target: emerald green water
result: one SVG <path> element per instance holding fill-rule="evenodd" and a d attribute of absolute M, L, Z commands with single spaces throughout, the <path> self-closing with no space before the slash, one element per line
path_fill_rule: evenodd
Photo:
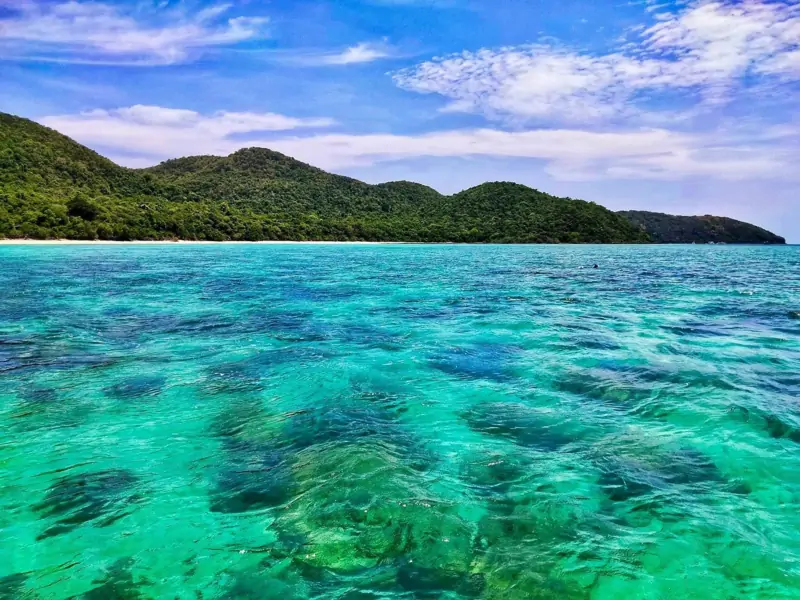
<path fill-rule="evenodd" d="M 157 245 L 147 246 L 0 247 L 0 598 L 303 598 L 656 599 L 800 598 L 800 247 Z"/>

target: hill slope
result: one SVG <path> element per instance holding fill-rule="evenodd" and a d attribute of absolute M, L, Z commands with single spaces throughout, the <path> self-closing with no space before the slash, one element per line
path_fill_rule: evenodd
<path fill-rule="evenodd" d="M 567 198 L 558 198 L 514 183 L 489 183 L 446 197 L 426 186 L 406 181 L 373 185 L 329 173 L 268 149 L 255 148 L 243 149 L 227 157 L 200 156 L 170 160 L 149 169 L 126 169 L 56 132 L 31 121 L 0 113 L 0 237 L 95 239 L 284 240 L 355 240 L 444 242 L 512 242 L 639 243 L 651 239 L 639 225 L 596 204 Z"/>
<path fill-rule="evenodd" d="M 730 218 L 711 216 L 678 216 L 645 211 L 623 211 L 619 213 L 648 233 L 655 243 L 701 243 L 780 244 L 785 244 L 785 239 L 757 226 Z"/>

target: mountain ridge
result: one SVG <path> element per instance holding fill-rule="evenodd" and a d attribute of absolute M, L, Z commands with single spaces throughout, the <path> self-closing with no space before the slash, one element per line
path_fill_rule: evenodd
<path fill-rule="evenodd" d="M 0 113 L 0 237 L 136 240 L 140 239 L 235 240 L 308 240 L 509 243 L 644 243 L 654 240 L 642 219 L 636 220 L 593 203 L 570 198 L 560 198 L 514 182 L 488 182 L 448 196 L 422 184 L 403 180 L 373 185 L 328 172 L 266 148 L 244 148 L 226 156 L 196 156 L 171 159 L 146 169 L 131 169 L 120 166 L 62 134 L 27 119 Z"/>

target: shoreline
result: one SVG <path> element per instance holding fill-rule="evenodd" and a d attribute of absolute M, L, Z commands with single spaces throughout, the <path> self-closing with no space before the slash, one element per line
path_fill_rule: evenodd
<path fill-rule="evenodd" d="M 276 240 L 254 241 L 220 241 L 168 240 L 133 240 L 129 241 L 107 240 L 82 240 L 60 239 L 43 240 L 33 239 L 0 239 L 0 245 L 135 245 L 186 245 L 261 244 L 283 245 L 296 244 L 337 245 L 383 245 L 406 244 L 423 244 L 423 242 L 399 242 L 349 241 L 296 241 Z"/>
<path fill-rule="evenodd" d="M 132 240 L 128 241 L 108 240 L 35 239 L 17 238 L 0 239 L 0 246 L 73 246 L 134 245 L 457 245 L 480 246 L 494 245 L 511 246 L 515 245 L 536 246 L 563 246 L 567 247 L 580 246 L 705 246 L 709 245 L 726 246 L 792 246 L 797 244 L 788 243 L 782 244 L 729 243 L 707 244 L 646 242 L 642 243 L 500 243 L 486 242 L 482 243 L 458 242 L 418 242 L 396 241 L 291 241 L 287 240 L 239 241 L 175 240 Z"/>

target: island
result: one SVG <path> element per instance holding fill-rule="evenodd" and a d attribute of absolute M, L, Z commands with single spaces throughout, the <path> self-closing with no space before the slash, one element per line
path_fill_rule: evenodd
<path fill-rule="evenodd" d="M 784 239 L 753 225 L 719 217 L 676 217 L 636 211 L 614 212 L 591 201 L 557 197 L 517 183 L 503 182 L 485 183 L 450 196 L 418 183 L 403 181 L 372 185 L 344 176 L 332 174 L 265 148 L 245 148 L 226 157 L 200 156 L 174 159 L 146 169 L 124 168 L 58 132 L 26 119 L 0 112 L 0 238 L 96 240 L 301 241 L 384 241 L 442 243 L 635 243 L 669 242 L 786 243 Z"/>

